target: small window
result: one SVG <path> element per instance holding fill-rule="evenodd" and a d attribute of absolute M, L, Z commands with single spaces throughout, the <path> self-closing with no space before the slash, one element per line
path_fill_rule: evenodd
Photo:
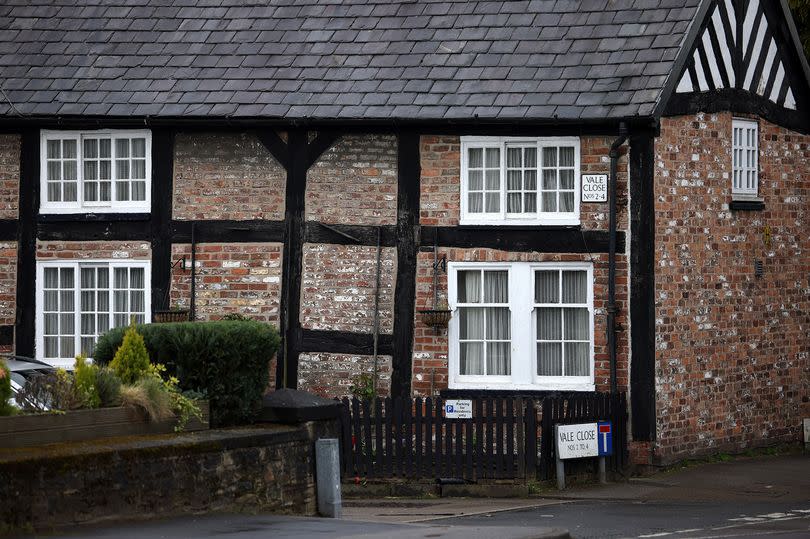
<path fill-rule="evenodd" d="M 139 262 L 83 261 L 79 262 L 38 262 L 37 289 L 37 357 L 54 365 L 70 367 L 78 353 L 91 358 L 97 338 L 112 328 L 126 326 L 133 318 L 137 324 L 148 321 L 150 313 L 149 262 Z"/>
<path fill-rule="evenodd" d="M 758 125 L 756 121 L 738 119 L 734 119 L 732 138 L 733 164 L 732 168 L 733 172 L 732 197 L 737 199 L 754 198 L 758 196 Z"/>
<path fill-rule="evenodd" d="M 461 214 L 461 224 L 579 224 L 579 142 L 578 138 L 530 139 L 480 137 L 463 137 L 462 142 Z"/>
<path fill-rule="evenodd" d="M 593 357 L 593 291 L 592 266 L 581 263 L 520 263 L 505 264 L 485 263 L 452 263 L 448 264 L 450 307 L 454 311 L 449 324 L 450 347 L 449 351 L 450 387 L 463 389 L 594 390 Z"/>
<path fill-rule="evenodd" d="M 120 212 L 150 212 L 151 159 L 151 134 L 147 131 L 91 131 L 87 132 L 61 131 L 43 131 L 41 137 L 42 152 L 41 183 L 41 212 L 46 213 Z"/>

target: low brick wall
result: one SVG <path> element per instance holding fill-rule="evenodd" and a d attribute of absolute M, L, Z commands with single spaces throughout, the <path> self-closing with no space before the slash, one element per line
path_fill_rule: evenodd
<path fill-rule="evenodd" d="M 279 512 L 312 515 L 316 512 L 314 441 L 318 438 L 336 436 L 337 423 L 324 421 L 293 426 L 261 425 L 248 428 L 223 429 L 177 435 L 136 437 L 72 444 L 61 444 L 16 450 L 0 449 L 0 501 L 0 533 L 23 529 L 41 530 L 66 527 L 105 520 L 145 518 L 175 514 L 217 511 Z"/>

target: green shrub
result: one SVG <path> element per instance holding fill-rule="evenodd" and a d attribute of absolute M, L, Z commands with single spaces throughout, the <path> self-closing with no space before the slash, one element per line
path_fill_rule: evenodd
<path fill-rule="evenodd" d="M 169 375 L 177 377 L 179 388 L 184 391 L 191 390 L 209 395 L 212 426 L 222 426 L 249 423 L 255 415 L 257 405 L 265 391 L 268 381 L 268 364 L 280 346 L 278 333 L 272 326 L 255 321 L 216 321 L 151 324 L 137 326 L 152 362 L 164 364 Z M 95 347 L 94 360 L 101 365 L 111 362 L 124 337 L 124 329 L 118 328 L 101 337 Z"/>
<path fill-rule="evenodd" d="M 124 334 L 122 341 L 109 365 L 121 380 L 124 384 L 132 384 L 144 376 L 149 370 L 150 363 L 148 354 L 143 337 L 139 334 L 133 321 Z"/>
<path fill-rule="evenodd" d="M 101 406 L 106 407 L 119 406 L 121 403 L 121 388 L 122 384 L 120 379 L 113 370 L 108 367 L 97 368 L 96 375 L 96 387 Z"/>
<path fill-rule="evenodd" d="M 90 408 L 96 408 L 100 406 L 101 401 L 97 387 L 97 374 L 99 370 L 98 366 L 93 364 L 87 363 L 86 358 L 82 355 L 75 357 L 74 376 L 74 383 L 77 394 L 83 401 L 83 407 Z"/>
<path fill-rule="evenodd" d="M 12 396 L 11 379 L 10 371 L 4 361 L 0 360 L 0 416 L 14 415 L 16 408 L 9 402 Z"/>
<path fill-rule="evenodd" d="M 143 412 L 150 421 L 162 421 L 174 417 L 174 409 L 172 397 L 161 379 L 150 375 L 142 378 L 133 384 L 122 386 L 120 394 L 123 405 L 133 407 Z"/>

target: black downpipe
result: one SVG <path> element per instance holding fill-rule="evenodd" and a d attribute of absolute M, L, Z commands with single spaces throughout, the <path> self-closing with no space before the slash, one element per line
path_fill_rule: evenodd
<path fill-rule="evenodd" d="M 607 313 L 607 332 L 611 377 L 611 393 L 615 395 L 618 391 L 617 380 L 617 354 L 616 331 L 616 316 L 617 312 L 616 299 L 616 253 L 617 231 L 617 203 L 616 199 L 618 159 L 620 155 L 619 149 L 627 139 L 628 131 L 626 123 L 622 121 L 619 125 L 619 137 L 612 143 L 609 154 L 610 159 L 609 214 L 609 281 Z"/>
<path fill-rule="evenodd" d="M 191 322 L 196 320 L 196 252 L 195 229 L 195 223 L 191 222 L 191 267 L 190 314 L 189 318 Z"/>

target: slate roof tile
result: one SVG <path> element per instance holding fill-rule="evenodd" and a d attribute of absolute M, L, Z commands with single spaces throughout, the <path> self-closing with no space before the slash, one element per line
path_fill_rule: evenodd
<path fill-rule="evenodd" d="M 246 5 L 240 0 L 109 0 L 94 6 L 77 0 L 60 0 L 60 6 L 18 4 L 0 6 L 0 84 L 17 109 L 26 114 L 195 117 L 209 115 L 294 119 L 303 118 L 547 118 L 577 119 L 650 114 L 656 103 L 700 0 L 524 0 L 520 1 L 458 0 L 398 3 L 334 2 L 330 0 L 278 0 L 269 5 Z M 0 115 L 15 114 L 11 106 L 0 99 Z"/>

